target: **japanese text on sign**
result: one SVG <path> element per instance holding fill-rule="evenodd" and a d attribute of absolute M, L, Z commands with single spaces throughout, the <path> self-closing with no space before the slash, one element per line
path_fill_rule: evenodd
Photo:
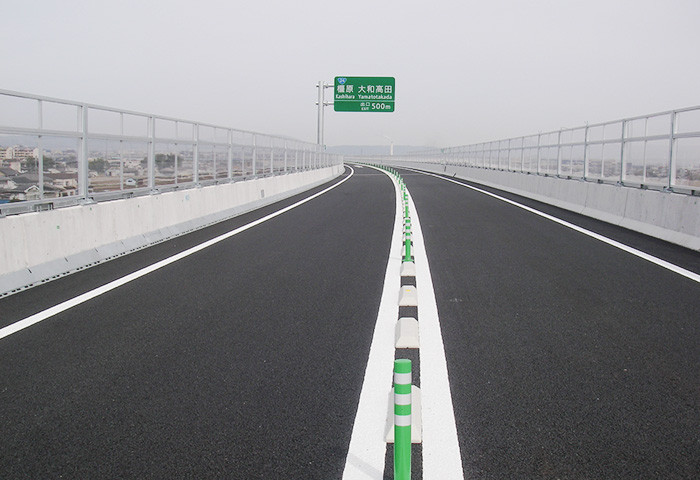
<path fill-rule="evenodd" d="M 335 77 L 334 90 L 334 107 L 335 111 L 367 111 L 390 112 L 394 112 L 395 88 L 395 77 Z"/>

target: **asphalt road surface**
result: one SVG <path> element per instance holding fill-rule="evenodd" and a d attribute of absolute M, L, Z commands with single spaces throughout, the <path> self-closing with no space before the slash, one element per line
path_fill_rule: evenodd
<path fill-rule="evenodd" d="M 433 279 L 443 335 L 465 477 L 483 479 L 641 479 L 700 478 L 700 284 L 551 221 L 454 183 L 404 171 L 403 175 L 418 209 Z M 661 257 L 699 273 L 700 254 L 567 212 L 505 195 Z"/>
<path fill-rule="evenodd" d="M 370 169 L 359 169 L 352 179 L 324 195 L 253 228 L 33 326 L 0 340 L 0 479 L 86 478 L 151 478 L 320 479 L 339 478 L 342 474 L 384 279 L 394 215 L 394 191 L 388 176 Z M 2 326 L 279 209 L 277 204 L 1 300 Z M 289 205 L 307 194 L 282 202 Z"/>
<path fill-rule="evenodd" d="M 395 212 L 393 185 L 383 173 L 360 167 L 349 181 L 308 203 L 26 329 L 0 340 L 0 478 L 136 478 L 333 479 L 342 476 L 381 294 Z M 419 214 L 438 306 L 465 479 L 654 479 L 700 478 L 700 284 L 557 223 L 463 186 L 405 170 L 403 175 Z M 308 193 L 0 300 L 0 328 L 236 228 L 313 193 Z M 551 207 L 503 193 L 503 195 L 700 273 L 700 254 Z"/>

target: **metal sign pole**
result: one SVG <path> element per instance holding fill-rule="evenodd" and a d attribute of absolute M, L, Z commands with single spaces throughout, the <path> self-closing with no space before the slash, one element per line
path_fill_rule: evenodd
<path fill-rule="evenodd" d="M 322 139 L 322 112 L 323 106 L 322 102 L 323 88 L 323 82 L 319 81 L 317 85 L 318 91 L 318 99 L 317 106 L 318 104 L 317 125 L 317 144 L 321 145 Z"/>

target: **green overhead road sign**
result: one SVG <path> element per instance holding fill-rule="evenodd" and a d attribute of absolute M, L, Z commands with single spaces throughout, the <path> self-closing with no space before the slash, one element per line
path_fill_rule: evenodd
<path fill-rule="evenodd" d="M 335 77 L 334 88 L 334 111 L 357 112 L 394 112 L 395 86 L 395 77 L 345 77 L 339 76 Z"/>

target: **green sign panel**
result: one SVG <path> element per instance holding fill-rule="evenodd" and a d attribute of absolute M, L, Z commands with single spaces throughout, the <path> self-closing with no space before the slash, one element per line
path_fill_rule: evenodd
<path fill-rule="evenodd" d="M 340 77 L 335 77 L 334 88 L 334 110 L 348 112 L 394 112 L 395 90 L 395 77 Z"/>

